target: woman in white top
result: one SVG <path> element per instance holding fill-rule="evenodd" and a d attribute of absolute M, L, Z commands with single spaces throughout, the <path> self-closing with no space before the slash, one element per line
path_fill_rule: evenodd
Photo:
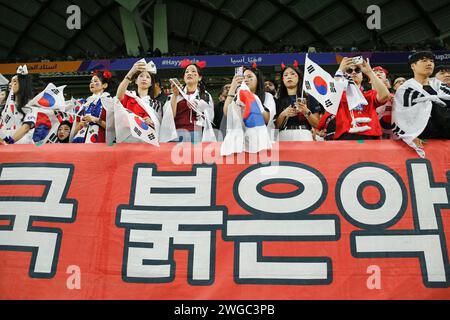
<path fill-rule="evenodd" d="M 0 118 L 0 142 L 8 144 L 29 144 L 33 143 L 32 138 L 37 116 L 37 112 L 26 105 L 33 96 L 32 82 L 27 69 L 26 65 L 18 67 L 17 73 L 11 80 L 9 86 L 10 92 L 3 111 Z"/>
<path fill-rule="evenodd" d="M 171 110 L 167 113 L 166 106 L 162 106 L 161 102 L 157 99 L 158 93 L 155 87 L 156 81 L 155 77 L 157 72 L 155 64 L 151 61 L 147 64 L 144 58 L 134 64 L 120 84 L 117 91 L 117 96 L 124 108 L 130 111 L 141 118 L 147 126 L 154 129 L 158 137 L 158 142 L 167 142 L 176 137 Z M 130 135 L 122 142 L 142 142 L 142 141 Z M 137 91 L 129 91 L 128 87 L 132 83 Z"/>
<path fill-rule="evenodd" d="M 171 106 L 178 137 L 175 141 L 189 141 L 193 142 L 208 141 L 215 141 L 215 138 L 212 126 L 212 122 L 214 119 L 214 103 L 211 95 L 207 92 L 205 83 L 201 69 L 206 65 L 203 61 L 195 63 L 187 59 L 181 62 L 181 67 L 184 68 L 184 77 L 185 86 L 179 89 L 183 90 L 183 94 L 172 82 L 172 94 L 166 104 Z M 192 105 L 195 109 L 193 110 Z"/>
<path fill-rule="evenodd" d="M 276 104 L 274 98 L 271 93 L 265 92 L 265 82 L 263 73 L 258 69 L 256 63 L 254 63 L 251 68 L 245 67 L 244 70 L 243 75 L 235 75 L 233 79 L 226 99 L 224 105 L 224 116 L 226 116 L 228 111 L 228 107 L 233 100 L 241 83 L 244 81 L 252 93 L 258 97 L 262 104 L 264 110 L 262 113 L 263 117 L 271 136 L 273 140 L 274 119 L 276 112 Z"/>
<path fill-rule="evenodd" d="M 72 141 L 74 143 L 105 143 L 106 139 L 106 133 L 105 135 L 106 126 L 107 110 L 105 106 L 111 99 L 110 95 L 107 91 L 113 75 L 108 71 L 94 71 L 90 83 L 89 88 L 92 94 L 92 95 L 83 102 L 83 110 L 79 113 L 83 116 L 75 129 L 75 135 Z"/>

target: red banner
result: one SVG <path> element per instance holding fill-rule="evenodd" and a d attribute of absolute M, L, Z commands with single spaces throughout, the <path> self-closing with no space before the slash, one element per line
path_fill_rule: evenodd
<path fill-rule="evenodd" d="M 448 250 L 450 235 L 450 174 L 449 169 L 450 141 L 432 141 L 426 144 L 427 159 L 419 159 L 412 150 L 401 142 L 388 141 L 344 142 L 283 142 L 268 154 L 260 157 L 245 155 L 222 158 L 218 155 L 219 144 L 163 144 L 159 148 L 144 144 L 9 146 L 0 147 L 0 299 L 220 299 L 296 299 L 450 299 L 450 274 Z"/>

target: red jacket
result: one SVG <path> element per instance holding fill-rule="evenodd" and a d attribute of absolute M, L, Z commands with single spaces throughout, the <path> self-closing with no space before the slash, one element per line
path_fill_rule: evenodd
<path fill-rule="evenodd" d="M 368 103 L 368 105 L 353 109 L 354 117 L 367 117 L 372 119 L 372 121 L 366 124 L 371 127 L 371 129 L 363 132 L 358 132 L 359 135 L 374 136 L 381 136 L 382 132 L 378 117 L 376 110 L 381 104 L 376 97 L 378 93 L 374 90 L 368 90 L 370 91 L 362 92 Z M 342 96 L 341 100 L 336 117 L 336 129 L 334 139 L 338 139 L 342 134 L 347 133 L 352 126 L 352 119 L 348 108 L 348 104 L 347 99 L 345 91 Z"/>

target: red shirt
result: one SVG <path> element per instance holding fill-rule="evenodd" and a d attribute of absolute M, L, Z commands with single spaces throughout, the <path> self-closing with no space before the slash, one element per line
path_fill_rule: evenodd
<path fill-rule="evenodd" d="M 320 130 L 326 129 L 328 124 L 327 121 L 327 120 L 332 114 L 328 113 L 330 112 L 325 111 L 325 112 L 320 118 L 318 125 L 317 124 L 317 129 Z"/>
<path fill-rule="evenodd" d="M 176 128 L 177 129 L 184 129 L 188 131 L 194 131 L 195 127 L 196 118 L 196 114 L 188 107 L 187 103 L 188 102 L 184 99 L 177 103 L 177 110 L 176 115 L 174 120 Z M 195 92 L 189 92 L 186 94 L 192 94 Z"/>
<path fill-rule="evenodd" d="M 135 98 L 125 95 L 123 99 L 121 101 L 122 105 L 127 109 L 131 111 L 137 115 L 143 118 L 146 118 L 150 116 L 146 113 L 146 112 L 138 103 Z"/>
<path fill-rule="evenodd" d="M 362 132 L 358 132 L 357 135 L 376 136 L 381 136 L 382 132 L 378 117 L 376 110 L 381 104 L 376 98 L 377 92 L 374 90 L 370 90 L 362 93 L 367 101 L 368 105 L 358 107 L 352 110 L 355 118 L 360 117 L 367 117 L 372 119 L 372 121 L 366 124 L 372 129 Z M 347 133 L 352 126 L 352 119 L 348 108 L 348 104 L 346 96 L 346 92 L 344 92 L 336 115 L 336 129 L 334 139 L 338 139 L 342 134 Z"/>

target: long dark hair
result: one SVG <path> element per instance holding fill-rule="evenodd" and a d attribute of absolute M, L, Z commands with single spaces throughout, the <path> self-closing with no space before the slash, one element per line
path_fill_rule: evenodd
<path fill-rule="evenodd" d="M 257 85 L 255 93 L 259 98 L 262 104 L 264 104 L 265 100 L 265 86 L 264 88 L 265 79 L 263 73 L 255 66 L 251 66 L 253 67 L 244 67 L 244 73 L 245 71 L 245 70 L 249 70 L 254 73 L 257 79 Z"/>
<path fill-rule="evenodd" d="M 104 92 L 111 93 L 116 91 L 112 90 L 112 86 L 114 83 L 113 78 L 111 72 L 107 71 L 108 70 L 100 71 L 95 70 L 94 72 L 93 70 L 92 76 L 97 76 L 102 84 L 106 84 L 108 85 Z"/>
<path fill-rule="evenodd" d="M 286 67 L 282 72 L 282 77 L 280 82 L 279 93 L 279 97 L 280 101 L 287 98 L 288 96 L 288 92 L 287 88 L 284 83 L 283 78 L 284 73 L 287 69 L 291 69 L 298 75 L 298 79 L 297 90 L 296 92 L 297 96 L 300 96 L 302 91 L 302 82 L 303 76 L 301 72 L 298 68 L 296 68 L 293 66 L 286 66 Z"/>
<path fill-rule="evenodd" d="M 6 104 L 6 101 L 8 97 L 8 92 L 6 88 L 1 88 L 0 91 L 0 93 L 5 92 L 5 98 L 3 102 L 1 104 L 0 102 L 0 107 Z"/>
<path fill-rule="evenodd" d="M 199 80 L 198 87 L 199 91 L 199 95 L 201 99 L 206 101 L 206 85 L 205 78 L 202 73 L 200 68 L 197 64 L 193 63 L 190 63 L 184 68 L 183 77 L 186 72 L 186 69 L 191 65 L 195 66 L 197 72 L 201 78 L 201 80 Z"/>
<path fill-rule="evenodd" d="M 148 89 L 148 94 L 152 100 L 153 99 L 155 98 L 155 86 L 156 80 L 155 75 L 149 72 L 149 71 L 145 71 L 148 72 L 151 78 L 151 85 Z M 132 80 L 132 85 L 136 90 L 136 94 L 139 96 L 137 85 L 135 82 L 136 81 L 138 77 L 142 72 L 137 72 L 133 75 Z"/>
<path fill-rule="evenodd" d="M 17 93 L 15 94 L 17 103 L 16 107 L 19 112 L 23 115 L 24 115 L 23 108 L 33 97 L 33 87 L 32 80 L 30 75 L 25 75 L 17 74 L 18 80 L 19 89 Z"/>

